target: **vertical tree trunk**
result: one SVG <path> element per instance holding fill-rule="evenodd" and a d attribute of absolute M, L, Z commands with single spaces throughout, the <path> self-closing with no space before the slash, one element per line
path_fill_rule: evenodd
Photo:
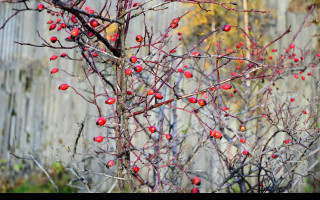
<path fill-rule="evenodd" d="M 132 191 L 131 176 L 130 157 L 130 153 L 129 149 L 128 142 L 130 138 L 128 128 L 128 120 L 124 114 L 126 106 L 126 100 L 127 84 L 125 76 L 125 61 L 126 57 L 125 50 L 125 37 L 126 39 L 125 30 L 125 24 L 120 24 L 118 28 L 118 39 L 114 47 L 121 49 L 121 52 L 119 56 L 120 60 L 116 64 L 116 82 L 117 102 L 116 111 L 119 127 L 116 128 L 116 138 L 117 136 L 116 149 L 118 157 L 116 162 L 117 166 L 117 177 L 123 177 L 127 176 L 126 181 L 122 180 L 118 180 L 118 185 L 120 192 Z M 122 4 L 123 1 L 118 0 L 118 17 L 124 13 L 125 9 Z M 122 172 L 126 171 L 125 174 Z"/>

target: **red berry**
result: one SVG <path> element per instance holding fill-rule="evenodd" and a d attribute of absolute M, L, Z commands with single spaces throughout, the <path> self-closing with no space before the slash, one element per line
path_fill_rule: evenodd
<path fill-rule="evenodd" d="M 200 56 L 202 55 L 198 52 L 196 51 L 191 54 L 196 57 Z"/>
<path fill-rule="evenodd" d="M 115 41 L 117 39 L 113 36 L 111 36 L 110 39 L 111 41 Z"/>
<path fill-rule="evenodd" d="M 191 191 L 191 193 L 200 193 L 199 189 L 197 188 L 193 188 Z"/>
<path fill-rule="evenodd" d="M 49 28 L 50 31 L 55 29 L 56 28 L 56 24 L 51 24 Z"/>
<path fill-rule="evenodd" d="M 149 126 L 149 130 L 151 133 L 155 133 L 157 130 L 157 128 L 155 126 L 151 126 L 150 128 Z"/>
<path fill-rule="evenodd" d="M 243 155 L 247 156 L 248 155 L 248 151 L 244 150 L 246 151 L 243 151 Z"/>
<path fill-rule="evenodd" d="M 272 52 L 277 52 L 277 49 L 272 49 Z"/>
<path fill-rule="evenodd" d="M 195 177 L 192 179 L 192 183 L 195 185 L 200 186 L 201 184 L 201 179 L 197 177 Z"/>
<path fill-rule="evenodd" d="M 222 136 L 221 132 L 216 130 L 211 130 L 210 132 L 210 136 L 211 138 L 216 137 L 214 138 L 220 139 Z"/>
<path fill-rule="evenodd" d="M 93 19 L 90 21 L 90 25 L 93 27 L 97 27 L 99 24 L 97 20 Z"/>
<path fill-rule="evenodd" d="M 138 173 L 140 169 L 137 167 L 135 167 L 132 169 L 133 173 Z"/>
<path fill-rule="evenodd" d="M 291 44 L 290 47 L 291 49 L 295 48 L 295 44 Z"/>
<path fill-rule="evenodd" d="M 320 57 L 320 54 L 318 53 L 315 55 L 318 57 Z"/>
<path fill-rule="evenodd" d="M 92 9 L 90 9 L 86 12 L 89 14 L 94 14 L 95 11 Z"/>
<path fill-rule="evenodd" d="M 58 56 L 57 55 L 53 55 L 50 59 L 50 60 L 54 60 L 58 58 Z"/>
<path fill-rule="evenodd" d="M 228 107 L 223 107 L 223 110 L 226 111 L 228 110 Z"/>
<path fill-rule="evenodd" d="M 172 20 L 172 23 L 177 24 L 179 22 L 179 18 L 176 18 Z"/>
<path fill-rule="evenodd" d="M 131 95 L 133 93 L 131 91 L 127 91 L 127 95 Z"/>
<path fill-rule="evenodd" d="M 106 122 L 107 121 L 106 118 L 102 117 L 98 118 L 98 119 L 96 123 L 98 125 L 103 126 Z"/>
<path fill-rule="evenodd" d="M 110 160 L 107 165 L 108 167 L 108 168 L 113 166 L 114 165 L 114 161 L 112 160 Z"/>
<path fill-rule="evenodd" d="M 57 73 L 59 70 L 58 68 L 54 68 L 53 70 L 52 68 L 51 74 Z"/>
<path fill-rule="evenodd" d="M 303 110 L 303 114 L 307 114 L 307 111 Z"/>
<path fill-rule="evenodd" d="M 61 53 L 61 57 L 66 57 L 66 53 Z"/>
<path fill-rule="evenodd" d="M 294 102 L 296 100 L 293 98 L 291 98 L 291 102 Z"/>
<path fill-rule="evenodd" d="M 272 157 L 274 160 L 277 156 L 273 154 Z"/>
<path fill-rule="evenodd" d="M 293 76 L 297 79 L 299 79 L 299 75 L 297 74 L 296 74 Z"/>
<path fill-rule="evenodd" d="M 79 33 L 79 29 L 75 27 L 76 28 L 73 28 L 72 32 L 71 30 L 71 35 L 75 37 L 77 37 Z"/>
<path fill-rule="evenodd" d="M 50 38 L 50 40 L 53 44 L 54 43 L 57 41 L 57 37 L 53 36 Z"/>
<path fill-rule="evenodd" d="M 138 58 L 135 56 L 133 56 L 130 58 L 130 62 L 133 63 L 137 62 Z"/>
<path fill-rule="evenodd" d="M 107 104 L 111 104 L 110 105 L 115 103 L 116 99 L 112 97 L 111 96 L 108 100 L 107 99 L 105 103 Z"/>
<path fill-rule="evenodd" d="M 59 17 L 56 21 L 56 23 L 60 23 L 61 21 L 61 19 Z"/>
<path fill-rule="evenodd" d="M 58 89 L 61 90 L 67 90 L 69 87 L 69 85 L 67 84 L 61 84 Z"/>
<path fill-rule="evenodd" d="M 186 78 L 192 78 L 193 76 L 191 72 L 187 71 L 185 71 L 184 74 Z"/>
<path fill-rule="evenodd" d="M 290 142 L 290 139 L 286 140 L 285 139 L 284 143 L 287 144 Z"/>
<path fill-rule="evenodd" d="M 38 11 L 42 11 L 44 9 L 44 5 L 41 3 L 37 5 L 39 6 L 37 7 Z"/>
<path fill-rule="evenodd" d="M 304 80 L 305 80 L 305 76 L 302 76 L 301 79 Z"/>
<path fill-rule="evenodd" d="M 166 134 L 166 139 L 168 140 L 172 140 L 173 139 L 172 135 L 168 134 Z"/>
<path fill-rule="evenodd" d="M 125 73 L 129 76 L 132 75 L 132 70 L 130 69 L 126 69 Z"/>
<path fill-rule="evenodd" d="M 243 143 L 247 142 L 246 141 L 244 138 L 240 138 L 240 142 Z"/>
<path fill-rule="evenodd" d="M 181 74 L 182 72 L 183 74 L 184 70 L 180 68 L 178 70 Z"/>
<path fill-rule="evenodd" d="M 134 71 L 138 73 L 139 73 L 143 70 L 142 66 L 138 65 L 135 67 L 134 66 Z"/>
<path fill-rule="evenodd" d="M 199 98 L 198 103 L 200 106 L 205 106 L 206 105 L 206 101 L 204 99 L 200 99 Z"/>
<path fill-rule="evenodd" d="M 180 36 L 182 36 L 182 33 L 180 32 L 177 34 Z"/>
<path fill-rule="evenodd" d="M 178 23 L 174 24 L 176 23 L 170 23 L 170 27 L 174 29 L 176 29 L 177 28 L 179 24 Z"/>
<path fill-rule="evenodd" d="M 137 35 L 136 38 L 137 43 L 138 42 L 142 42 L 143 38 L 141 35 Z"/>
<path fill-rule="evenodd" d="M 294 58 L 294 62 L 299 62 L 299 58 Z"/>
<path fill-rule="evenodd" d="M 176 52 L 176 51 L 177 50 L 173 49 L 171 50 L 170 51 L 171 55 L 172 54 Z"/>
<path fill-rule="evenodd" d="M 153 89 L 149 89 L 147 92 L 148 95 L 153 95 L 154 94 L 154 90 Z"/>
<path fill-rule="evenodd" d="M 140 5 L 140 3 L 137 3 L 133 4 L 133 7 L 136 7 Z"/>
<path fill-rule="evenodd" d="M 231 25 L 227 24 L 222 28 L 223 31 L 228 32 L 231 30 Z"/>
<path fill-rule="evenodd" d="M 224 84 L 222 87 L 222 89 L 227 90 L 231 89 L 231 86 L 228 84 Z"/>
<path fill-rule="evenodd" d="M 193 97 L 192 96 L 189 100 L 189 102 L 194 104 L 197 103 L 197 98 Z"/>
<path fill-rule="evenodd" d="M 94 141 L 100 143 L 105 139 L 101 136 L 96 136 L 98 137 L 94 137 Z"/>
<path fill-rule="evenodd" d="M 60 28 L 66 28 L 66 24 L 64 23 L 63 22 L 60 26 L 62 27 Z"/>
<path fill-rule="evenodd" d="M 77 18 L 73 17 L 72 16 L 71 20 L 73 23 L 77 23 L 78 22 Z"/>
<path fill-rule="evenodd" d="M 46 23 L 48 24 L 52 24 L 53 22 L 53 20 L 50 20 Z"/>
<path fill-rule="evenodd" d="M 155 93 L 155 98 L 160 100 L 164 98 L 163 97 L 160 93 Z"/>

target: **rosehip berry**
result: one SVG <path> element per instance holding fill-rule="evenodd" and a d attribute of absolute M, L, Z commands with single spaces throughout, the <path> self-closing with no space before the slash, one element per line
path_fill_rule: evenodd
<path fill-rule="evenodd" d="M 286 140 L 285 139 L 284 143 L 287 144 L 290 142 L 290 139 Z"/>
<path fill-rule="evenodd" d="M 307 111 L 303 110 L 303 114 L 307 114 Z"/>
<path fill-rule="evenodd" d="M 110 160 L 107 164 L 107 168 L 109 168 L 113 166 L 114 165 L 114 161 L 112 160 Z"/>
<path fill-rule="evenodd" d="M 59 17 L 56 21 L 56 23 L 60 23 L 61 21 L 61 19 Z"/>
<path fill-rule="evenodd" d="M 46 23 L 48 24 L 52 24 L 53 22 L 53 20 L 50 20 Z"/>
<path fill-rule="evenodd" d="M 71 18 L 71 22 L 76 23 L 78 22 L 77 18 L 73 17 Z"/>
<path fill-rule="evenodd" d="M 291 44 L 290 47 L 291 49 L 295 48 L 295 44 Z"/>
<path fill-rule="evenodd" d="M 86 12 L 89 14 L 94 14 L 95 11 L 92 9 L 90 9 Z"/>
<path fill-rule="evenodd" d="M 178 72 L 183 73 L 184 73 L 184 70 L 180 68 L 179 67 Z"/>
<path fill-rule="evenodd" d="M 197 98 L 193 97 L 192 96 L 189 100 L 189 102 L 194 104 L 197 103 Z"/>
<path fill-rule="evenodd" d="M 44 8 L 44 5 L 41 3 L 37 5 L 39 6 L 37 8 L 40 13 Z"/>
<path fill-rule="evenodd" d="M 299 62 L 299 58 L 294 58 L 294 62 Z"/>
<path fill-rule="evenodd" d="M 140 43 L 141 41 L 142 43 L 143 37 L 141 35 L 137 35 L 136 37 L 136 41 Z"/>
<path fill-rule="evenodd" d="M 191 72 L 187 71 L 185 71 L 184 74 L 186 78 L 192 78 L 193 76 Z"/>
<path fill-rule="evenodd" d="M 272 52 L 277 52 L 277 49 L 272 49 Z"/>
<path fill-rule="evenodd" d="M 107 99 L 105 103 L 110 105 L 115 103 L 116 99 L 112 97 L 111 96 L 108 100 Z"/>
<path fill-rule="evenodd" d="M 107 121 L 106 118 L 102 117 L 98 118 L 98 119 L 96 123 L 96 125 L 98 125 L 103 126 L 106 122 Z"/>
<path fill-rule="evenodd" d="M 232 71 L 231 76 L 235 76 L 236 74 L 237 73 L 233 72 Z"/>
<path fill-rule="evenodd" d="M 67 84 L 62 84 L 57 88 L 60 90 L 67 90 L 69 87 L 69 85 Z"/>
<path fill-rule="evenodd" d="M 191 191 L 191 193 L 200 193 L 199 189 L 197 188 L 193 188 Z"/>
<path fill-rule="evenodd" d="M 176 18 L 172 20 L 172 23 L 176 24 L 180 21 L 179 18 Z"/>
<path fill-rule="evenodd" d="M 297 79 L 299 79 L 299 75 L 297 74 L 296 74 L 293 76 Z"/>
<path fill-rule="evenodd" d="M 202 55 L 198 52 L 196 51 L 191 54 L 196 57 L 200 56 Z"/>
<path fill-rule="evenodd" d="M 57 37 L 53 36 L 50 38 L 50 40 L 53 44 L 54 43 L 57 41 Z"/>
<path fill-rule="evenodd" d="M 51 62 L 51 60 L 55 60 L 59 57 L 57 55 L 53 55 L 50 59 Z"/>
<path fill-rule="evenodd" d="M 125 73 L 129 76 L 132 75 L 132 70 L 130 69 L 126 69 Z"/>
<path fill-rule="evenodd" d="M 246 141 L 244 138 L 240 138 L 240 142 L 243 143 L 247 142 Z"/>
<path fill-rule="evenodd" d="M 271 157 L 274 159 L 278 157 L 277 156 L 273 154 Z"/>
<path fill-rule="evenodd" d="M 228 110 L 228 107 L 223 107 L 223 110 L 226 111 Z"/>
<path fill-rule="evenodd" d="M 137 3 L 133 4 L 133 7 L 136 7 L 140 5 L 140 3 Z"/>
<path fill-rule="evenodd" d="M 79 29 L 75 27 L 76 28 L 73 28 L 72 32 L 71 30 L 71 35 L 75 37 L 77 37 L 79 33 Z"/>
<path fill-rule="evenodd" d="M 154 90 L 153 89 L 149 89 L 147 92 L 148 95 L 153 95 L 154 94 Z"/>
<path fill-rule="evenodd" d="M 66 24 L 64 23 L 63 22 L 60 26 L 62 27 L 60 28 L 66 28 Z"/>
<path fill-rule="evenodd" d="M 117 39 L 113 36 L 111 36 L 110 39 L 111 41 L 115 41 Z"/>
<path fill-rule="evenodd" d="M 155 133 L 157 130 L 157 128 L 155 126 L 151 126 L 150 128 L 149 126 L 149 130 L 151 133 Z"/>
<path fill-rule="evenodd" d="M 241 126 L 240 124 L 240 130 L 241 132 L 245 132 L 246 131 L 246 127 L 243 123 Z"/>
<path fill-rule="evenodd" d="M 320 57 L 320 54 L 319 53 L 315 55 L 318 57 Z"/>
<path fill-rule="evenodd" d="M 142 66 L 138 65 L 135 67 L 134 66 L 134 71 L 138 73 L 139 73 L 143 70 Z"/>
<path fill-rule="evenodd" d="M 98 137 L 94 137 L 94 141 L 100 143 L 105 139 L 101 136 L 96 136 Z"/>
<path fill-rule="evenodd" d="M 164 98 L 163 97 L 160 93 L 155 93 L 155 98 L 160 100 Z"/>
<path fill-rule="evenodd" d="M 220 132 L 216 130 L 211 130 L 210 132 L 210 136 L 211 138 L 216 137 L 214 138 L 220 139 L 222 136 L 221 132 Z"/>
<path fill-rule="evenodd" d="M 56 24 L 51 24 L 49 28 L 50 31 L 55 29 L 56 28 Z"/>
<path fill-rule="evenodd" d="M 200 99 L 199 98 L 198 103 L 200 106 L 205 106 L 206 105 L 206 101 L 204 99 Z"/>
<path fill-rule="evenodd" d="M 296 100 L 293 98 L 292 97 L 290 101 L 293 102 Z"/>
<path fill-rule="evenodd" d="M 57 73 L 59 70 L 58 68 L 55 68 L 51 70 L 51 74 Z"/>
<path fill-rule="evenodd" d="M 66 53 L 61 53 L 61 57 L 66 57 Z"/>
<path fill-rule="evenodd" d="M 127 91 L 127 95 L 131 95 L 133 93 L 131 91 Z"/>
<path fill-rule="evenodd" d="M 201 184 L 201 179 L 199 177 L 195 177 L 192 179 L 192 183 L 195 185 L 200 186 Z"/>
<path fill-rule="evenodd" d="M 177 28 L 179 24 L 178 23 L 174 24 L 176 23 L 170 23 L 170 27 L 174 29 L 176 29 Z"/>
<path fill-rule="evenodd" d="M 130 58 L 130 62 L 133 63 L 137 62 L 138 58 L 135 56 L 133 56 Z"/>
<path fill-rule="evenodd" d="M 171 50 L 170 51 L 171 55 L 172 54 L 176 52 L 176 51 L 177 50 L 173 49 Z"/>
<path fill-rule="evenodd" d="M 301 79 L 304 80 L 305 80 L 305 76 L 302 76 Z"/>
<path fill-rule="evenodd" d="M 166 134 L 166 139 L 168 140 L 172 140 L 173 139 L 172 135 L 168 134 Z"/>
<path fill-rule="evenodd" d="M 243 153 L 243 155 L 247 156 L 248 155 L 248 151 L 244 150 L 246 151 L 241 152 Z"/>
<path fill-rule="evenodd" d="M 180 32 L 177 34 L 180 36 L 182 36 L 182 33 Z"/>
<path fill-rule="evenodd" d="M 90 21 L 90 25 L 93 27 L 97 27 L 99 24 L 97 20 L 93 19 Z"/>
<path fill-rule="evenodd" d="M 222 89 L 227 90 L 231 89 L 231 86 L 228 84 L 224 84 L 222 87 Z"/>
<path fill-rule="evenodd" d="M 133 173 L 138 173 L 140 169 L 137 167 L 135 167 L 132 169 Z"/>
<path fill-rule="evenodd" d="M 223 31 L 228 32 L 231 30 L 231 25 L 227 24 L 222 28 Z"/>

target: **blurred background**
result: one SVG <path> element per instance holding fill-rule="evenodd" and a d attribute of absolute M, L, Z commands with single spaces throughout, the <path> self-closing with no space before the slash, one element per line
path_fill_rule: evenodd
<path fill-rule="evenodd" d="M 53 62 L 48 60 L 54 54 L 59 55 L 64 52 L 73 57 L 79 57 L 77 52 L 65 50 L 56 50 L 19 45 L 14 41 L 35 44 L 42 44 L 37 34 L 37 30 L 42 37 L 48 40 L 53 35 L 48 30 L 47 21 L 53 18 L 43 12 L 39 13 L 29 11 L 20 13 L 7 23 L 6 27 L 0 31 L 0 192 L 56 192 L 47 178 L 33 162 L 16 158 L 9 153 L 23 157 L 27 157 L 31 154 L 35 156 L 47 170 L 62 192 L 76 192 L 80 189 L 68 185 L 72 180 L 73 174 L 65 169 L 61 162 L 69 163 L 70 159 L 65 151 L 65 144 L 72 146 L 75 141 L 83 121 L 95 121 L 97 114 L 95 108 L 85 103 L 76 95 L 70 92 L 62 94 L 57 88 L 61 83 L 65 82 L 86 86 L 81 80 L 85 77 L 70 80 L 61 74 L 50 76 L 51 68 L 60 67 L 69 72 L 79 72 L 81 63 L 64 59 L 59 59 Z M 287 48 L 294 34 L 298 29 L 311 5 L 317 1 L 291 0 L 248 0 L 248 9 L 265 10 L 271 11 L 267 14 L 253 13 L 248 14 L 249 21 L 245 22 L 245 13 L 228 11 L 218 6 L 202 6 L 209 11 L 201 12 L 200 6 L 187 6 L 183 4 L 175 3 L 169 4 L 167 9 L 162 12 L 151 12 L 146 15 L 147 24 L 153 26 L 153 30 L 156 35 L 162 35 L 172 19 L 181 15 L 188 10 L 193 10 L 192 14 L 185 16 L 176 32 L 183 32 L 184 41 L 191 46 L 210 30 L 220 27 L 227 23 L 242 26 L 247 23 L 251 26 L 251 31 L 266 44 L 285 32 L 290 25 L 293 31 L 272 47 L 282 49 Z M 307 23 L 296 41 L 296 46 L 303 47 L 311 40 L 311 48 L 319 50 L 319 21 Z M 84 127 L 83 135 L 80 139 L 78 148 L 85 152 L 92 151 L 89 142 L 98 133 L 104 131 L 97 128 L 94 123 L 89 123 Z M 13 8 L 23 8 L 24 5 L 0 4 L 0 26 L 14 13 Z M 134 38 L 143 28 L 143 18 L 139 17 L 133 20 L 130 28 L 128 38 Z M 303 92 L 307 96 L 313 96 L 317 90 L 317 84 L 311 81 Z M 305 192 L 316 192 L 315 185 L 311 182 L 305 182 L 298 191 Z M 240 35 L 232 35 L 224 41 L 232 48 L 235 48 L 231 41 L 241 41 Z M 102 1 L 87 4 L 93 9 L 101 8 Z M 54 32 L 58 38 L 66 38 L 66 34 Z M 29 6 L 36 8 L 39 2 L 33 1 Z M 243 0 L 237 0 L 238 6 L 243 7 Z M 293 89 L 302 90 L 293 84 L 288 84 Z M 127 45 L 133 44 L 133 40 L 127 39 Z M 199 167 L 195 162 L 194 167 Z M 106 185 L 112 185 L 111 181 Z M 110 33 L 109 38 L 114 33 Z"/>

